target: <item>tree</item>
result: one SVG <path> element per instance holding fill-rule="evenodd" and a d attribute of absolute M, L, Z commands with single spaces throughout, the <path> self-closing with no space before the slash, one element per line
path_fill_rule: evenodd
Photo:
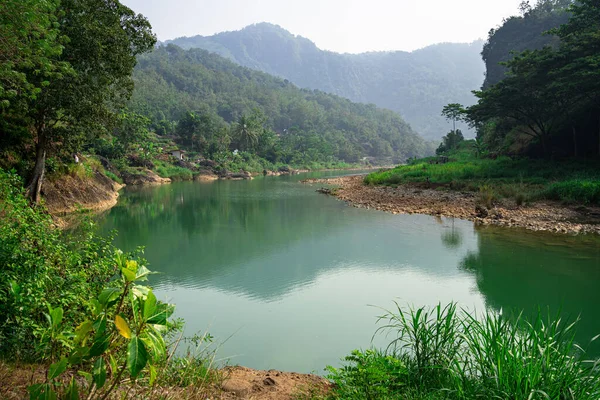
<path fill-rule="evenodd" d="M 251 115 L 242 115 L 232 129 L 232 135 L 239 149 L 243 151 L 251 151 L 255 149 L 259 143 L 259 138 L 263 132 L 266 119 L 260 110 L 255 109 Z"/>
<path fill-rule="evenodd" d="M 464 117 L 465 113 L 465 109 L 461 104 L 457 103 L 452 103 L 445 106 L 442 111 L 441 115 L 445 117 L 447 121 L 452 121 L 453 125 L 453 131 L 456 131 L 456 121 L 462 121 Z"/>
<path fill-rule="evenodd" d="M 446 135 L 442 138 L 442 142 L 436 151 L 436 154 L 440 155 L 457 148 L 460 144 L 460 143 L 464 141 L 464 137 L 461 130 L 453 130 Z"/>
<path fill-rule="evenodd" d="M 68 67 L 65 62 L 61 63 L 55 59 L 62 53 L 64 40 L 56 26 L 57 20 L 56 12 L 59 4 L 58 0 L 4 0 L 0 9 L 0 110 L 4 111 L 12 104 L 21 100 L 35 98 L 46 84 L 53 73 L 58 73 L 63 68 Z M 33 70 L 38 77 L 34 80 L 30 79 L 26 71 Z"/>
<path fill-rule="evenodd" d="M 62 0 L 57 10 L 60 34 L 68 38 L 60 55 L 55 57 L 57 62 L 68 63 L 74 73 L 56 77 L 49 81 L 38 84 L 44 88 L 36 98 L 29 102 L 26 115 L 35 138 L 36 155 L 34 168 L 27 187 L 28 196 L 35 202 L 39 202 L 47 152 L 58 143 L 76 148 L 86 139 L 99 135 L 116 120 L 115 110 L 119 109 L 129 97 L 133 89 L 131 74 L 136 62 L 136 56 L 152 48 L 156 39 L 146 18 L 136 14 L 117 0 Z M 39 82 L 41 78 L 32 71 L 25 70 L 29 81 Z"/>

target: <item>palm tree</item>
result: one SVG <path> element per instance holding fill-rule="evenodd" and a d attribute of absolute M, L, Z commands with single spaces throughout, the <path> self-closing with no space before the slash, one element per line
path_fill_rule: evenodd
<path fill-rule="evenodd" d="M 244 115 L 239 118 L 239 121 L 233 126 L 233 136 L 238 145 L 242 151 L 253 150 L 257 146 L 259 138 L 259 129 L 255 126 L 254 121 Z"/>

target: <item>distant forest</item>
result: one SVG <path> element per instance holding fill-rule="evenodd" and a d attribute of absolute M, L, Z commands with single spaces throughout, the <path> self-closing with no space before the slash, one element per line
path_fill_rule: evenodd
<path fill-rule="evenodd" d="M 266 23 L 259 23 L 234 32 L 224 32 L 209 37 L 197 36 L 169 41 L 184 48 L 201 48 L 216 53 L 241 65 L 287 79 L 300 87 L 320 90 L 338 95 L 358 102 L 369 103 L 398 112 L 416 131 L 427 139 L 438 140 L 448 131 L 450 125 L 439 115 L 442 108 L 446 103 L 457 102 L 467 105 L 475 104 L 476 100 L 471 91 L 480 88 L 484 78 L 484 66 L 480 54 L 483 44 L 482 40 L 468 44 L 442 43 L 412 52 L 374 52 L 355 55 L 351 54 L 341 54 L 321 50 L 310 40 L 293 34 L 278 26 Z M 469 127 L 463 126 L 463 130 L 468 131 Z"/>
<path fill-rule="evenodd" d="M 397 162 L 431 153 L 433 148 L 412 130 L 396 113 L 369 105 L 355 103 L 337 96 L 315 90 L 299 89 L 288 81 L 240 66 L 213 53 L 198 49 L 185 50 L 170 44 L 140 57 L 134 73 L 135 91 L 130 105 L 131 109 L 149 117 L 154 130 L 161 134 L 190 136 L 189 147 L 196 141 L 196 148 L 208 153 L 209 158 L 215 151 L 227 149 L 225 142 L 235 138 L 230 133 L 230 124 L 239 123 L 241 118 L 246 118 L 247 123 L 258 122 L 258 129 L 270 131 L 272 144 L 259 155 L 273 162 L 283 161 L 294 164 L 315 160 L 339 159 L 348 162 L 357 162 L 364 157 Z M 183 128 L 191 113 L 207 122 L 193 134 Z M 238 143 L 239 150 L 250 150 Z"/>

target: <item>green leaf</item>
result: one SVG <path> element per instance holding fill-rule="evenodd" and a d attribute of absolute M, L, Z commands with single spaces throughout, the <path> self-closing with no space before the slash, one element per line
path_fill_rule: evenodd
<path fill-rule="evenodd" d="M 30 400 L 56 400 L 57 396 L 50 384 L 36 384 L 27 388 L 30 394 Z"/>
<path fill-rule="evenodd" d="M 80 400 L 79 394 L 78 387 L 74 378 L 72 378 L 65 394 L 64 400 Z"/>
<path fill-rule="evenodd" d="M 162 325 L 166 325 L 168 318 L 173 314 L 174 310 L 174 306 L 169 304 L 163 303 L 158 303 L 156 306 L 155 312 L 147 319 L 147 323 L 151 324 Z"/>
<path fill-rule="evenodd" d="M 101 356 L 94 364 L 93 371 L 93 379 L 96 386 L 100 389 L 105 385 L 106 379 L 107 374 L 106 367 L 104 360 Z"/>
<path fill-rule="evenodd" d="M 108 305 L 118 299 L 122 292 L 123 291 L 119 288 L 105 288 L 100 294 L 98 297 L 98 301 L 104 306 Z"/>
<path fill-rule="evenodd" d="M 62 307 L 58 307 L 54 309 L 51 309 L 50 314 L 51 319 L 53 328 L 58 328 L 60 325 L 62 321 L 64 313 Z"/>
<path fill-rule="evenodd" d="M 75 342 L 80 343 L 78 342 L 84 341 L 83 340 L 87 335 L 93 329 L 93 325 L 91 321 L 87 320 L 82 323 L 76 328 L 75 333 Z"/>
<path fill-rule="evenodd" d="M 88 385 L 91 385 L 93 381 L 93 375 L 85 371 L 78 371 L 78 375 L 82 376 L 87 381 Z"/>
<path fill-rule="evenodd" d="M 107 324 L 105 315 L 104 317 L 103 315 L 100 319 L 95 321 L 93 325 L 93 327 L 95 331 L 95 339 L 105 335 Z"/>
<path fill-rule="evenodd" d="M 149 381 L 149 385 L 152 386 L 156 380 L 157 376 L 157 372 L 155 367 L 152 365 L 150 365 L 149 368 L 150 374 Z"/>
<path fill-rule="evenodd" d="M 149 325 L 141 337 L 144 342 L 149 350 L 151 351 L 154 358 L 157 361 L 166 358 L 166 347 L 163 336 L 151 325 Z"/>
<path fill-rule="evenodd" d="M 150 290 L 144 303 L 143 316 L 145 321 L 146 321 L 153 316 L 156 310 L 157 302 L 157 300 L 155 296 L 151 290 Z"/>
<path fill-rule="evenodd" d="M 110 337 L 109 335 L 105 335 L 98 338 L 96 338 L 90 350 L 89 355 L 91 357 L 96 357 L 104 353 L 107 349 L 109 345 L 109 341 Z"/>
<path fill-rule="evenodd" d="M 50 366 L 48 372 L 48 377 L 49 381 L 54 379 L 60 375 L 66 370 L 67 366 L 67 359 L 63 357 L 61 360 L 51 365 Z"/>
<path fill-rule="evenodd" d="M 148 358 L 148 354 L 143 342 L 137 337 L 133 337 L 130 342 L 128 346 L 127 362 L 127 366 L 133 379 L 135 379 L 146 365 Z"/>
<path fill-rule="evenodd" d="M 149 269 L 142 265 L 138 268 L 136 276 L 136 281 L 147 281 L 147 277 L 152 274 L 154 274 L 155 273 L 149 270 Z"/>
<path fill-rule="evenodd" d="M 127 268 L 121 268 L 121 271 L 127 282 L 133 282 L 136 278 L 136 272 L 131 270 Z"/>

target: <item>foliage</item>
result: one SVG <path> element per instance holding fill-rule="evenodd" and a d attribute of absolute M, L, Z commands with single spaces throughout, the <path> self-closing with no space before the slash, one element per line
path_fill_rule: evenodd
<path fill-rule="evenodd" d="M 498 314 L 488 311 L 480 315 L 464 310 L 458 310 L 455 303 L 443 307 L 439 305 L 433 308 L 405 309 L 396 304 L 396 309 L 385 313 L 379 320 L 384 323 L 377 331 L 395 337 L 384 352 L 355 353 L 349 358 L 357 366 L 333 371 L 332 377 L 338 385 L 334 390 L 333 398 L 420 398 L 466 399 L 479 398 L 550 399 L 570 398 L 595 400 L 600 394 L 600 370 L 598 362 L 586 361 L 585 351 L 575 343 L 576 322 L 566 320 L 557 315 L 545 315 L 540 311 L 529 318 L 519 313 Z M 384 387 L 374 386 L 384 396 L 378 397 L 359 397 L 358 393 L 367 393 L 375 381 Z M 402 368 L 390 368 L 391 364 Z M 367 381 L 361 377 L 371 377 Z M 398 386 L 398 376 L 402 384 Z"/>
<path fill-rule="evenodd" d="M 279 162 L 296 165 L 312 162 L 334 162 L 339 160 L 354 163 L 365 157 L 391 161 L 401 161 L 408 157 L 428 155 L 433 150 L 395 113 L 368 105 L 354 103 L 336 96 L 317 91 L 302 90 L 281 79 L 238 66 L 214 54 L 196 49 L 185 51 L 173 44 L 157 48 L 151 54 L 139 56 L 139 63 L 134 73 L 136 88 L 129 108 L 150 118 L 152 126 L 157 131 L 165 120 L 177 124 L 176 134 L 181 144 L 213 160 L 216 153 L 228 150 L 250 151 L 273 163 Z"/>
<path fill-rule="evenodd" d="M 408 371 L 401 360 L 377 350 L 369 350 L 363 351 L 355 350 L 343 360 L 348 364 L 340 368 L 328 367 L 328 377 L 334 384 L 336 396 L 343 399 L 380 399 L 393 398 L 394 394 L 399 392 L 406 384 Z"/>
<path fill-rule="evenodd" d="M 483 41 L 476 41 L 470 44 L 442 43 L 430 46 L 408 53 L 403 51 L 385 52 L 372 52 L 360 54 L 339 54 L 322 50 L 306 38 L 298 37 L 278 26 L 266 23 L 261 23 L 249 26 L 239 31 L 219 33 L 211 36 L 182 37 L 169 42 L 185 49 L 200 48 L 220 55 L 243 66 L 281 77 L 302 88 L 313 89 L 336 94 L 356 102 L 373 103 L 379 107 L 396 111 L 405 118 L 415 130 L 429 140 L 438 140 L 448 129 L 447 124 L 439 114 L 439 110 L 450 101 L 457 100 L 463 104 L 470 105 L 476 102 L 470 91 L 481 86 L 484 71 L 480 56 Z"/>
<path fill-rule="evenodd" d="M 558 38 L 553 35 L 545 35 L 544 33 L 567 22 L 570 16 L 566 9 L 572 2 L 568 0 L 537 0 L 535 5 L 531 6 L 529 1 L 523 2 L 520 7 L 521 15 L 510 17 L 504 20 L 502 26 L 490 30 L 488 38 L 481 54 L 486 67 L 485 80 L 482 88 L 486 89 L 504 79 L 507 70 L 504 64 L 512 59 L 514 55 L 524 51 L 540 49 L 546 46 L 557 46 Z"/>
<path fill-rule="evenodd" d="M 104 2 L 96 0 L 64 0 L 56 3 L 47 1 L 47 15 L 30 21 L 32 33 L 39 26 L 42 41 L 36 43 L 51 54 L 42 63 L 53 73 L 48 77 L 28 61 L 17 63 L 20 53 L 8 52 L 9 58 L 4 62 L 23 76 L 28 83 L 41 90 L 25 102 L 9 102 L 9 107 L 4 111 L 9 117 L 4 127 L 11 135 L 19 135 L 22 142 L 35 145 L 35 163 L 28 186 L 28 192 L 33 200 L 38 202 L 45 171 L 45 162 L 47 153 L 57 147 L 66 152 L 80 149 L 83 142 L 103 133 L 114 118 L 115 112 L 131 93 L 133 86 L 131 72 L 136 62 L 136 56 L 152 48 L 155 40 L 147 20 L 115 0 Z M 34 63 L 37 59 L 34 54 L 25 52 L 24 56 L 31 56 Z M 35 13 L 34 9 L 24 11 L 26 16 Z M 48 33 L 48 21 L 52 21 L 52 32 Z"/>
<path fill-rule="evenodd" d="M 464 140 L 464 137 L 461 130 L 457 129 L 450 132 L 442 138 L 442 142 L 436 150 L 436 154 L 441 155 L 439 154 L 444 154 L 452 150 L 457 149 Z"/>
<path fill-rule="evenodd" d="M 563 24 L 544 25 L 549 31 L 547 37 L 551 35 L 556 39 L 552 46 L 534 47 L 513 56 L 503 64 L 508 71 L 504 78 L 476 93 L 479 103 L 466 109 L 469 122 L 478 129 L 478 136 L 493 150 L 503 152 L 541 154 L 546 157 L 557 156 L 580 156 L 600 155 L 600 77 L 598 45 L 600 41 L 600 5 L 595 1 L 543 0 L 533 9 L 525 8 L 524 20 L 535 20 L 541 16 L 568 18 Z M 509 20 L 502 29 L 509 30 Z M 490 45 L 490 51 L 497 51 L 495 46 Z M 490 42 L 495 35 L 493 31 Z"/>
<path fill-rule="evenodd" d="M 163 337 L 168 328 L 167 320 L 174 311 L 174 307 L 158 301 L 150 288 L 139 283 L 147 280 L 150 271 L 144 266 L 120 253 L 115 253 L 115 260 L 119 273 L 119 279 L 110 282 L 95 298 L 91 299 L 91 310 L 85 320 L 77 322 L 75 330 L 63 322 L 63 309 L 49 307 L 47 316 L 48 320 L 48 327 L 42 334 L 42 341 L 48 343 L 47 347 L 60 349 L 57 354 L 52 354 L 52 359 L 59 359 L 49 367 L 46 383 L 33 385 L 29 388 L 32 399 L 56 398 L 57 394 L 69 399 L 92 398 L 106 399 L 124 380 L 126 376 L 133 381 L 143 377 L 151 387 L 157 379 L 157 366 L 165 362 L 167 357 L 166 347 Z M 64 387 L 61 381 L 61 376 L 70 369 L 78 369 L 78 375 L 85 377 L 85 385 L 72 378 L 68 386 Z"/>
<path fill-rule="evenodd" d="M 374 172 L 365 177 L 365 184 L 386 185 L 409 183 L 427 183 L 446 184 L 448 189 L 479 191 L 481 187 L 487 187 L 485 197 L 492 199 L 502 197 L 515 198 L 519 197 L 521 202 L 544 198 L 569 202 L 598 204 L 597 183 L 600 178 L 598 162 L 593 160 L 565 160 L 558 162 L 536 159 L 500 157 L 492 158 L 482 158 L 477 156 L 474 141 L 465 141 L 459 148 L 449 153 L 449 162 L 440 164 L 434 159 L 413 160 L 409 165 L 402 165 L 390 170 Z"/>
<path fill-rule="evenodd" d="M 14 174 L 0 170 L 0 267 L 0 312 L 3 316 L 0 326 L 0 356 L 11 355 L 11 359 L 24 360 L 49 358 L 48 348 L 39 341 L 44 324 L 48 304 L 64 309 L 63 322 L 72 324 L 87 308 L 89 293 L 97 293 L 114 272 L 113 262 L 114 250 L 109 244 L 111 238 L 102 238 L 94 235 L 91 224 L 82 224 L 84 240 L 79 241 L 61 237 L 66 234 L 54 229 L 52 219 L 43 211 L 29 207 L 23 192 L 21 180 Z"/>

